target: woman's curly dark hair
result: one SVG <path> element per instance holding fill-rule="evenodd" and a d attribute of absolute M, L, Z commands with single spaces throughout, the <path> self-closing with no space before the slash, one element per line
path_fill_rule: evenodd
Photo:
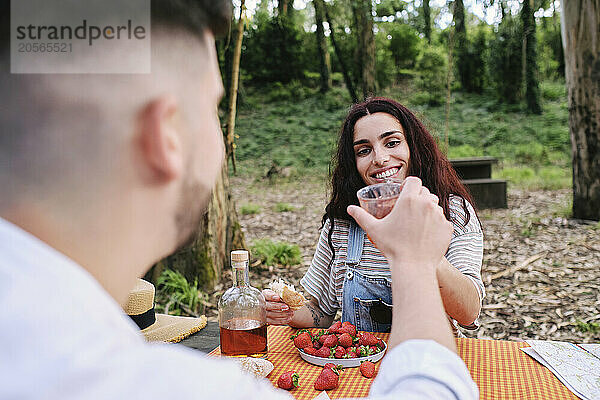
<path fill-rule="evenodd" d="M 347 115 L 342 127 L 338 142 L 337 151 L 332 160 L 331 187 L 331 197 L 322 220 L 322 227 L 329 219 L 330 225 L 328 236 L 328 243 L 335 256 L 335 251 L 332 240 L 335 219 L 352 220 L 346 210 L 349 205 L 359 205 L 356 192 L 366 185 L 357 170 L 353 143 L 355 123 L 361 118 L 368 115 L 381 112 L 391 115 L 400 123 L 404 131 L 404 135 L 410 151 L 410 157 L 407 176 L 415 176 L 421 179 L 425 187 L 438 196 L 440 205 L 444 211 L 446 218 L 450 221 L 449 197 L 452 193 L 462 198 L 462 206 L 467 216 L 465 226 L 471 217 L 466 202 L 473 204 L 472 196 L 461 182 L 450 163 L 438 147 L 433 137 L 412 112 L 399 103 L 391 99 L 380 97 L 376 97 L 352 106 Z"/>

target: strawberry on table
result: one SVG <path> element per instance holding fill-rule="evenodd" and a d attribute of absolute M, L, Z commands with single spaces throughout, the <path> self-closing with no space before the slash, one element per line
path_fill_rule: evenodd
<path fill-rule="evenodd" d="M 362 375 L 367 378 L 373 378 L 376 374 L 375 364 L 370 361 L 365 361 L 363 362 L 362 362 L 359 368 Z"/>
<path fill-rule="evenodd" d="M 326 363 L 323 368 L 337 369 L 336 370 L 340 371 L 344 368 L 343 367 L 342 365 L 336 365 L 332 363 Z"/>
<path fill-rule="evenodd" d="M 328 368 L 324 368 L 319 375 L 316 380 L 314 384 L 314 388 L 319 391 L 326 390 L 331 390 L 337 388 L 339 385 L 339 373 L 334 369 Z"/>
<path fill-rule="evenodd" d="M 299 376 L 296 371 L 290 370 L 280 375 L 277 382 L 278 387 L 286 390 L 290 390 L 294 388 L 299 386 Z"/>

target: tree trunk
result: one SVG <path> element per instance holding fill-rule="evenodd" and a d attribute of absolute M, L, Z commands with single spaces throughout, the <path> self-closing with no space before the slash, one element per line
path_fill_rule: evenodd
<path fill-rule="evenodd" d="M 375 40 L 373 31 L 372 0 L 359 0 L 354 8 L 355 15 L 358 31 L 358 47 L 361 70 L 361 83 L 364 99 L 373 94 L 377 91 L 376 82 L 375 55 Z"/>
<path fill-rule="evenodd" d="M 241 0 L 240 11 L 240 15 L 238 20 L 232 64 L 231 76 L 229 92 L 229 96 L 228 113 L 226 129 L 226 146 L 228 158 L 231 158 L 233 170 L 236 174 L 235 143 L 235 138 L 234 133 L 235 127 L 236 111 L 239 77 L 239 71 L 241 55 L 241 51 L 244 29 L 244 19 L 243 17 L 245 4 L 245 0 Z"/>
<path fill-rule="evenodd" d="M 279 0 L 278 3 L 278 15 L 281 16 L 288 16 L 288 14 L 291 10 L 292 4 L 293 4 L 293 0 Z"/>
<path fill-rule="evenodd" d="M 467 36 L 465 20 L 465 13 L 463 0 L 454 0 L 453 18 L 455 25 L 455 35 L 456 57 L 456 64 L 460 81 L 462 86 L 465 91 L 471 91 L 470 80 L 466 56 L 467 58 Z"/>
<path fill-rule="evenodd" d="M 315 11 L 315 20 L 317 28 L 316 31 L 317 44 L 320 60 L 320 91 L 323 93 L 327 92 L 331 87 L 331 78 L 330 74 L 331 68 L 328 49 L 323 27 L 324 15 L 324 7 L 323 0 L 313 0 L 313 4 Z"/>
<path fill-rule="evenodd" d="M 346 86 L 347 89 L 352 99 L 353 103 L 358 103 L 358 98 L 348 67 L 342 54 L 341 50 L 336 41 L 335 36 L 335 29 L 331 19 L 327 5 L 323 4 L 326 19 L 330 27 L 330 39 L 334 48 L 335 53 L 340 65 Z"/>
<path fill-rule="evenodd" d="M 428 43 L 431 44 L 431 22 L 430 9 L 429 0 L 423 0 L 423 7 L 424 29 L 424 33 Z"/>
<path fill-rule="evenodd" d="M 506 15 L 506 11 L 505 6 L 506 8 L 505 2 L 504 0 L 500 0 L 499 3 L 501 14 L 501 20 L 505 20 L 504 19 Z"/>
<path fill-rule="evenodd" d="M 573 217 L 581 219 L 600 220 L 600 0 L 571 0 L 566 2 L 561 2 L 562 9 L 561 16 L 562 37 L 565 57 L 565 73 L 568 92 L 569 124 L 572 149 L 573 173 Z"/>
<path fill-rule="evenodd" d="M 524 47 L 523 51 L 525 56 L 523 61 L 524 65 L 524 73 L 525 81 L 527 110 L 532 113 L 537 114 L 541 114 L 542 110 L 540 102 L 540 94 L 539 83 L 537 77 L 536 33 L 536 27 L 532 0 L 524 0 L 521 14 L 523 25 Z"/>
<path fill-rule="evenodd" d="M 219 280 L 224 267 L 229 264 L 229 254 L 231 250 L 245 248 L 244 237 L 239 224 L 234 202 L 230 195 L 227 167 L 225 163 L 220 178 L 215 186 L 207 212 L 201 222 L 201 235 L 193 244 L 180 250 L 156 264 L 146 275 L 146 279 L 150 280 L 156 283 L 159 276 L 165 268 L 180 271 L 190 283 L 197 279 L 200 287 L 210 291 Z"/>

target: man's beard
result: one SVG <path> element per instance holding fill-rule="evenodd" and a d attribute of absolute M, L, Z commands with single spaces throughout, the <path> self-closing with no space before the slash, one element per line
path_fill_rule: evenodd
<path fill-rule="evenodd" d="M 204 224 L 203 218 L 211 195 L 211 190 L 203 186 L 199 181 L 195 181 L 190 178 L 185 180 L 182 185 L 180 200 L 175 217 L 175 222 L 178 236 L 176 246 L 178 250 L 185 248 L 195 243 L 202 233 Z"/>

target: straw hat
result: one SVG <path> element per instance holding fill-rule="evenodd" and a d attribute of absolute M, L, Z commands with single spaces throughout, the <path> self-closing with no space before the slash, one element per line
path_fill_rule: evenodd
<path fill-rule="evenodd" d="M 153 284 L 142 279 L 138 279 L 136 286 L 129 294 L 127 302 L 123 307 L 124 310 L 140 328 L 147 341 L 159 341 L 175 343 L 200 330 L 206 326 L 207 322 L 206 316 L 202 315 L 200 318 L 174 316 L 163 314 L 155 314 L 154 309 L 154 304 L 155 288 Z"/>

